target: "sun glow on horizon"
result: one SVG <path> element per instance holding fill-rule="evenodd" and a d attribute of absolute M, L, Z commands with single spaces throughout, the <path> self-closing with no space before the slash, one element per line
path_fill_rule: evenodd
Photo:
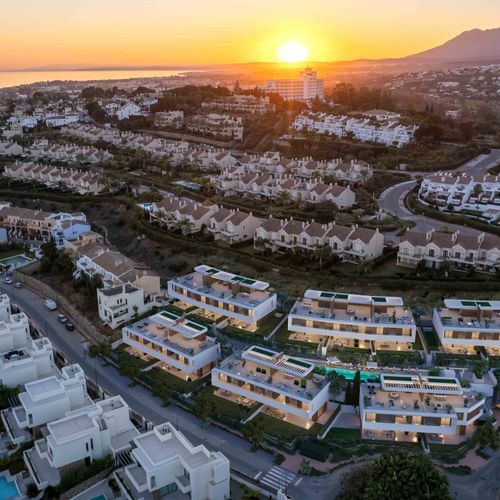
<path fill-rule="evenodd" d="M 288 63 L 295 63 L 302 62 L 306 60 L 308 56 L 308 51 L 304 44 L 298 41 L 291 40 L 279 46 L 278 53 L 278 57 L 281 62 Z"/>

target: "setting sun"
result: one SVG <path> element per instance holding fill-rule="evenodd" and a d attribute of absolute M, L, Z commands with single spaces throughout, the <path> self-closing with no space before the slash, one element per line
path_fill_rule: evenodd
<path fill-rule="evenodd" d="M 281 46 L 278 51 L 278 55 L 280 62 L 293 63 L 301 62 L 307 59 L 308 51 L 305 46 L 301 43 L 297 41 L 289 41 Z"/>

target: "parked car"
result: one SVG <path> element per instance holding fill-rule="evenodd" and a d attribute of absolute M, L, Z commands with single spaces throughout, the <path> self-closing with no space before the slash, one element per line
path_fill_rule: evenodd
<path fill-rule="evenodd" d="M 3 279 L 3 283 L 9 285 L 13 284 L 13 280 L 10 278 L 7 277 Z"/>
<path fill-rule="evenodd" d="M 54 301 L 50 299 L 46 299 L 44 302 L 45 307 L 52 311 L 57 309 L 57 303 Z"/>
<path fill-rule="evenodd" d="M 75 329 L 74 325 L 71 323 L 68 322 L 65 324 L 65 328 L 69 331 L 74 331 Z"/>
<path fill-rule="evenodd" d="M 15 288 L 19 289 L 22 288 L 22 284 L 20 282 L 16 282 L 15 284 Z"/>
<path fill-rule="evenodd" d="M 68 321 L 67 317 L 63 314 L 59 314 L 57 317 L 58 321 L 64 324 L 68 322 Z"/>

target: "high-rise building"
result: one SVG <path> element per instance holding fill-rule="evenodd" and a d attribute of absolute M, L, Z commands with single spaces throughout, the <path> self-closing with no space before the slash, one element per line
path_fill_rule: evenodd
<path fill-rule="evenodd" d="M 306 101 L 316 97 L 323 98 L 324 96 L 324 81 L 321 79 L 317 79 L 317 72 L 307 66 L 300 74 L 297 79 L 286 79 L 268 80 L 266 83 L 265 91 L 271 93 L 277 93 L 286 100 L 295 100 Z"/>

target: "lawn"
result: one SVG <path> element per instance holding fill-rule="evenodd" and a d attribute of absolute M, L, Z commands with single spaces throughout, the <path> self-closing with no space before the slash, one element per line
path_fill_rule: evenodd
<path fill-rule="evenodd" d="M 174 390 L 181 393 L 185 393 L 190 392 L 199 387 L 208 380 L 208 377 L 199 378 L 191 382 L 182 379 L 160 368 L 156 367 L 147 372 L 142 372 L 139 378 L 151 387 L 158 385 L 169 385 Z"/>
<path fill-rule="evenodd" d="M 323 427 L 319 424 L 315 423 L 309 430 L 283 421 L 265 414 L 261 413 L 253 420 L 259 421 L 264 427 L 265 434 L 276 438 L 284 442 L 289 442 L 298 437 L 316 437 L 321 431 Z"/>
<path fill-rule="evenodd" d="M 249 332 L 245 330 L 229 325 L 223 328 L 222 332 L 230 336 L 232 334 L 249 336 L 250 337 L 264 337 L 270 333 L 281 320 L 283 318 L 281 317 L 270 316 L 255 332 Z"/>
<path fill-rule="evenodd" d="M 199 392 L 199 397 L 208 397 L 215 404 L 215 416 L 221 415 L 239 422 L 241 420 L 247 417 L 254 409 L 254 405 L 250 408 L 238 404 L 216 395 L 214 393 L 215 388 L 212 386 L 208 386 Z"/>
<path fill-rule="evenodd" d="M 188 319 L 201 324 L 204 325 L 210 326 L 214 324 L 217 320 L 213 320 L 201 315 L 193 313 L 189 313 L 186 317 Z"/>
<path fill-rule="evenodd" d="M 427 343 L 429 350 L 433 351 L 439 349 L 440 345 L 440 342 L 438 337 L 433 327 L 432 331 L 427 331 L 423 332 L 423 334 Z"/>

